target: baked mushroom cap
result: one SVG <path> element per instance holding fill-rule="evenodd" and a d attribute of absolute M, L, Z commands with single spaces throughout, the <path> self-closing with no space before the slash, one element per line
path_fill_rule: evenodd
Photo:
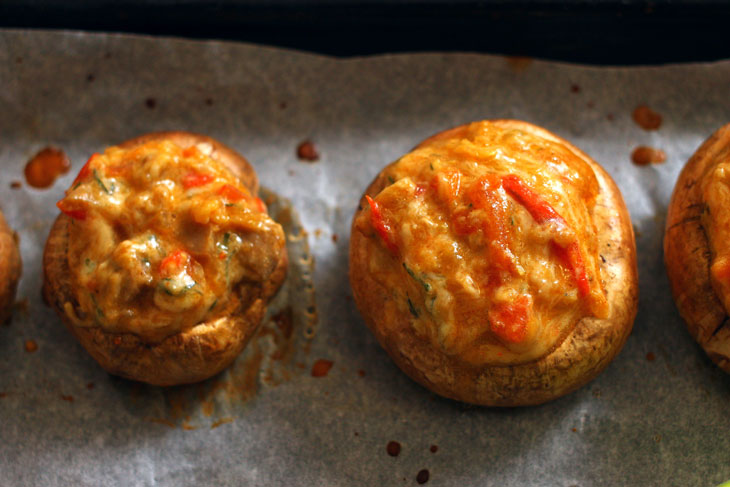
<path fill-rule="evenodd" d="M 364 195 L 376 195 L 388 185 L 385 168 L 366 190 L 353 220 L 350 244 L 350 280 L 355 301 L 367 325 L 396 364 L 412 378 L 437 394 L 464 402 L 492 406 L 516 406 L 540 404 L 568 393 L 586 384 L 603 370 L 621 349 L 631 330 L 637 309 L 638 285 L 633 228 L 620 192 L 609 175 L 584 153 L 564 140 L 541 128 L 525 122 L 510 120 L 497 120 L 487 122 L 500 129 L 520 131 L 561 145 L 586 163 L 593 171 L 598 183 L 598 193 L 591 216 L 597 233 L 600 273 L 608 308 L 605 318 L 583 317 L 554 349 L 538 359 L 518 364 L 470 364 L 457 354 L 445 353 L 443 349 L 416 332 L 413 325 L 414 317 L 409 311 L 394 311 L 395 307 L 385 305 L 394 299 L 392 290 L 383 285 L 368 269 L 372 254 L 381 243 L 356 228 L 355 223 L 359 216 L 368 206 Z M 430 138 L 423 142 L 451 137 L 463 128 L 457 127 Z"/>
<path fill-rule="evenodd" d="M 22 267 L 16 234 L 7 224 L 2 212 L 0 212 L 0 325 L 8 320 L 12 313 L 16 290 Z"/>
<path fill-rule="evenodd" d="M 664 239 L 664 259 L 675 303 L 691 335 L 703 348 L 709 357 L 724 371 L 730 373 L 730 327 L 728 321 L 728 313 L 715 291 L 711 282 L 710 269 L 712 255 L 708 238 L 702 220 L 707 208 L 702 189 L 702 181 L 719 163 L 730 161 L 730 123 L 719 129 L 703 143 L 686 164 L 677 181 L 669 204 Z"/>
<path fill-rule="evenodd" d="M 267 302 L 277 291 L 286 277 L 288 260 L 285 247 L 283 248 L 276 268 L 266 281 L 258 284 L 243 282 L 234 288 L 224 315 L 201 323 L 168 336 L 161 340 L 152 342 L 132 333 L 114 333 L 97 326 L 78 326 L 69 315 L 75 316 L 78 302 L 69 277 L 69 228 L 72 219 L 62 213 L 55 221 L 46 244 L 43 260 L 44 276 L 43 294 L 46 300 L 57 312 L 66 326 L 100 365 L 110 373 L 131 379 L 164 386 L 197 382 L 217 374 L 231 364 L 257 330 L 265 312 Z M 212 158 L 219 161 L 256 196 L 258 189 L 258 181 L 252 166 L 241 156 L 231 149 L 210 137 L 184 132 L 163 132 L 144 135 L 120 144 L 123 148 L 129 149 L 152 140 L 169 140 L 184 149 L 195 145 Z"/>

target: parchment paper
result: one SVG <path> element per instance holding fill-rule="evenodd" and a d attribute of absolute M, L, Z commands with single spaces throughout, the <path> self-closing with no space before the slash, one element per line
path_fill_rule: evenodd
<path fill-rule="evenodd" d="M 470 54 L 415 54 L 343 60 L 249 45 L 93 34 L 0 31 L 0 203 L 8 221 L 19 232 L 24 268 L 13 323 L 0 328 L 0 485 L 85 485 L 335 486 L 415 485 L 418 471 L 429 469 L 431 486 L 518 486 L 715 485 L 730 478 L 730 377 L 714 367 L 688 334 L 672 303 L 663 265 L 661 241 L 667 202 L 681 166 L 705 138 L 730 119 L 730 62 L 643 68 L 589 67 Z M 541 407 L 506 409 L 471 407 L 434 396 L 399 372 L 367 331 L 352 302 L 346 273 L 349 223 L 360 194 L 379 169 L 434 132 L 462 123 L 487 118 L 519 118 L 545 127 L 584 149 L 613 175 L 626 198 L 637 233 L 641 300 L 634 330 L 621 354 L 599 378 L 577 392 Z M 139 385 L 109 376 L 91 359 L 40 299 L 41 253 L 59 199 L 89 155 L 109 145 L 154 130 L 187 130 L 208 134 L 237 149 L 255 165 L 263 185 L 291 204 L 306 233 L 290 225 L 293 279 L 274 311 L 291 314 L 292 338 L 286 338 L 286 320 L 267 320 L 268 333 L 228 372 L 201 385 L 167 389 Z M 24 183 L 23 168 L 28 158 L 47 145 L 59 146 L 70 156 L 74 168 L 47 190 L 34 190 Z M 665 150 L 668 162 L 643 168 L 631 164 L 630 152 L 641 144 Z M 644 103 L 664 116 L 660 130 L 647 132 L 631 121 L 632 109 Z M 314 164 L 297 160 L 296 145 L 307 138 L 314 142 L 322 157 Z M 320 358 L 334 362 L 327 377 L 311 377 L 311 366 Z M 402 444 L 397 458 L 385 453 L 389 440 Z M 39 350 L 27 353 L 25 340 L 35 340 Z M 23 181 L 21 189 L 10 189 L 11 181 Z M 314 295 L 302 293 L 313 280 Z"/>

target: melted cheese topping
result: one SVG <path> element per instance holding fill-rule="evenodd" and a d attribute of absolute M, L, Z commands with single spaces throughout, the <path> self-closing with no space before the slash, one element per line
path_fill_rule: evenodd
<path fill-rule="evenodd" d="M 57 206 L 71 218 L 68 255 L 72 285 L 79 304 L 81 325 L 101 327 L 108 331 L 134 333 L 147 340 L 156 341 L 207 320 L 234 312 L 239 300 L 233 298 L 241 284 L 258 284 L 267 280 L 279 261 L 284 244 L 283 230 L 267 215 L 265 205 L 233 176 L 222 164 L 205 154 L 213 150 L 207 143 L 184 149 L 169 141 L 152 141 L 131 149 L 112 147 L 92 157 Z"/>
<path fill-rule="evenodd" d="M 713 288 L 726 310 L 730 314 L 730 212 L 726 209 L 730 207 L 730 150 L 718 156 L 722 161 L 711 169 L 704 177 L 702 181 L 703 200 L 706 204 L 706 210 L 703 214 L 702 223 L 707 236 L 711 252 L 710 277 Z"/>
<path fill-rule="evenodd" d="M 410 314 L 415 332 L 446 352 L 474 365 L 523 363 L 544 356 L 558 346 L 581 318 L 588 315 L 606 317 L 608 308 L 601 282 L 596 232 L 590 215 L 599 189 L 594 172 L 582 159 L 561 144 L 516 130 L 510 130 L 485 122 L 479 122 L 433 137 L 385 169 L 381 175 L 386 186 L 378 195 L 369 195 L 369 205 L 356 220 L 356 228 L 377 241 L 368 266 L 375 279 L 393 292 L 401 312 Z"/>

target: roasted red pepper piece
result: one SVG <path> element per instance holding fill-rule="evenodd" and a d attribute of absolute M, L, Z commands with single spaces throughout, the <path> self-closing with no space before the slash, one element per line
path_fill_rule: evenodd
<path fill-rule="evenodd" d="M 508 175 L 502 178 L 502 183 L 505 190 L 527 210 L 535 221 L 540 224 L 553 220 L 567 227 L 567 223 L 561 215 L 536 192 L 527 185 L 517 175 Z M 577 240 L 563 247 L 553 241 L 553 247 L 565 266 L 572 271 L 580 295 L 587 296 L 590 292 L 590 284 L 587 277 L 584 261 Z"/>
<path fill-rule="evenodd" d="M 74 219 L 82 221 L 87 218 L 87 212 L 85 209 L 73 208 L 69 207 L 68 201 L 64 199 L 57 202 L 57 206 L 61 212 Z"/>
<path fill-rule="evenodd" d="M 233 186 L 229 184 L 225 184 L 216 192 L 224 198 L 229 201 L 238 201 L 246 198 L 247 196 L 244 192 Z"/>
<path fill-rule="evenodd" d="M 497 192 L 502 183 L 497 176 L 491 174 L 479 180 L 469 188 L 468 195 L 474 207 L 483 210 L 483 226 L 484 239 L 489 249 L 490 261 L 499 269 L 507 271 L 515 271 L 514 257 L 509 245 L 510 239 L 508 224 L 508 209 L 506 204 Z"/>
<path fill-rule="evenodd" d="M 573 242 L 563 248 L 553 241 L 553 246 L 556 253 L 563 262 L 563 264 L 571 270 L 576 282 L 577 288 L 581 296 L 586 296 L 590 294 L 590 283 L 587 277 L 585 265 L 577 242 Z"/>
<path fill-rule="evenodd" d="M 159 270 L 162 275 L 168 275 L 172 274 L 175 270 L 180 268 L 186 265 L 189 258 L 189 254 L 183 250 L 177 249 L 165 257 L 160 263 Z"/>
<path fill-rule="evenodd" d="M 267 210 L 266 206 L 262 199 L 258 197 L 256 197 L 255 200 L 257 207 L 260 213 L 265 213 Z"/>
<path fill-rule="evenodd" d="M 191 172 L 182 177 L 182 181 L 183 187 L 186 189 L 203 186 L 213 181 L 215 178 L 213 175 L 205 173 Z"/>
<path fill-rule="evenodd" d="M 199 153 L 198 147 L 194 145 L 183 149 L 182 153 L 183 157 L 189 158 L 192 157 L 197 156 Z"/>
<path fill-rule="evenodd" d="M 396 255 L 399 253 L 397 246 L 393 240 L 391 227 L 386 223 L 382 215 L 379 205 L 367 194 L 365 197 L 369 204 L 371 209 L 370 218 L 371 224 L 381 238 L 391 254 Z"/>
<path fill-rule="evenodd" d="M 493 307 L 489 312 L 490 330 L 498 337 L 505 342 L 514 343 L 520 343 L 526 338 L 527 330 L 527 325 L 532 306 L 531 298 L 527 295 L 521 295 L 516 299 L 507 303 L 501 303 Z"/>
<path fill-rule="evenodd" d="M 508 175 L 502 178 L 502 182 L 504 189 L 528 211 L 536 222 L 541 224 L 549 220 L 556 220 L 567 226 L 565 221 L 539 194 L 534 191 L 527 185 L 516 175 Z"/>

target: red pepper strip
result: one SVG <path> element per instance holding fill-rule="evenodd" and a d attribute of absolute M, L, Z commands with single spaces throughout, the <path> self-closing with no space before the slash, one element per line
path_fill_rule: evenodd
<path fill-rule="evenodd" d="M 528 186 L 516 175 L 508 175 L 502 178 L 502 183 L 505 190 L 523 206 L 526 208 L 536 222 L 540 224 L 552 219 L 556 220 L 567 226 L 565 220 L 537 193 Z"/>
<path fill-rule="evenodd" d="M 260 213 L 265 213 L 267 210 L 266 206 L 262 200 L 258 197 L 256 197 L 255 200 L 257 207 Z"/>
<path fill-rule="evenodd" d="M 526 295 L 520 295 L 517 299 L 508 303 L 500 303 L 490 310 L 488 316 L 491 330 L 496 336 L 504 341 L 511 343 L 519 343 L 526 339 L 528 318 L 532 307 L 532 303 L 530 297 Z"/>
<path fill-rule="evenodd" d="M 87 218 L 87 211 L 84 209 L 75 209 L 69 208 L 66 199 L 61 199 L 63 200 L 58 201 L 56 205 L 62 213 L 63 213 L 74 219 L 82 221 Z"/>
<path fill-rule="evenodd" d="M 507 271 L 516 271 L 513 254 L 509 246 L 510 236 L 507 224 L 508 219 L 506 203 L 496 193 L 502 183 L 496 175 L 489 175 L 479 180 L 469 188 L 468 195 L 474 207 L 483 210 L 483 222 L 482 227 L 485 241 L 489 249 L 489 258 L 496 268 Z"/>
<path fill-rule="evenodd" d="M 197 146 L 194 145 L 187 148 L 183 149 L 182 153 L 183 157 L 189 158 L 197 155 L 199 151 L 198 150 Z"/>
<path fill-rule="evenodd" d="M 246 194 L 234 186 L 228 184 L 225 184 L 216 192 L 224 198 L 229 201 L 238 201 L 246 198 L 247 196 Z"/>
<path fill-rule="evenodd" d="M 381 238 L 391 254 L 396 255 L 399 253 L 397 245 L 392 240 L 392 229 L 384 220 L 378 204 L 368 195 L 365 195 L 366 199 L 370 206 L 371 211 L 370 216 L 371 224 Z"/>
<path fill-rule="evenodd" d="M 574 241 L 566 247 L 560 247 L 557 243 L 553 242 L 553 247 L 555 251 L 564 264 L 571 269 L 580 295 L 585 296 L 590 295 L 590 284 L 586 273 L 586 269 L 578 243 Z"/>
<path fill-rule="evenodd" d="M 90 166 L 92 162 L 100 154 L 96 153 L 89 158 L 85 164 L 81 169 L 72 184 L 72 187 L 76 185 L 79 182 L 85 179 L 91 175 L 92 171 Z"/>
<path fill-rule="evenodd" d="M 207 184 L 211 182 L 215 179 L 213 175 L 208 174 L 204 173 L 191 172 L 182 177 L 182 182 L 184 189 L 189 189 L 195 187 L 199 187 Z"/>
<path fill-rule="evenodd" d="M 508 193 L 526 208 L 536 222 L 541 224 L 550 220 L 554 220 L 567 227 L 567 223 L 557 211 L 537 193 L 528 186 L 516 175 L 508 175 L 502 178 L 503 186 Z M 565 265 L 571 269 L 579 292 L 583 296 L 587 296 L 590 292 L 590 285 L 586 273 L 585 266 L 577 240 L 563 247 L 553 241 L 553 246 L 556 252 Z"/>
<path fill-rule="evenodd" d="M 182 266 L 187 263 L 188 258 L 189 254 L 181 249 L 177 249 L 170 254 L 165 257 L 160 263 L 159 270 L 161 274 L 169 274 L 173 270 Z"/>

